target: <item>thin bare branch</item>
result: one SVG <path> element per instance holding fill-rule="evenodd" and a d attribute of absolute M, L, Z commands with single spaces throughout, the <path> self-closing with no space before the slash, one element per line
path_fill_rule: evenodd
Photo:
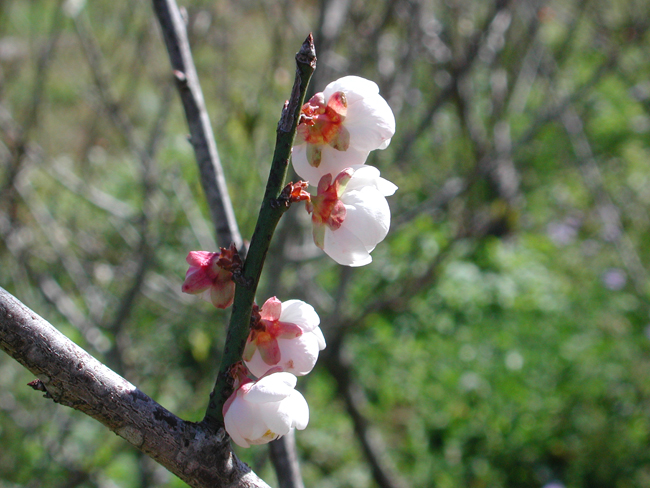
<path fill-rule="evenodd" d="M 233 241 L 238 249 L 242 248 L 243 241 L 239 231 L 231 201 L 228 195 L 228 191 L 209 117 L 206 109 L 203 95 L 194 64 L 187 36 L 186 26 L 175 0 L 153 0 L 154 9 L 160 24 L 179 92 L 185 112 L 191 136 L 190 140 L 194 149 L 200 172 L 201 180 L 216 231 L 217 243 L 223 247 L 227 247 Z"/>
<path fill-rule="evenodd" d="M 606 240 L 613 242 L 625 269 L 630 277 L 636 291 L 641 296 L 645 296 L 647 285 L 647 272 L 639 255 L 632 241 L 626 232 L 621 221 L 621 212 L 612 200 L 605 186 L 604 180 L 592 150 L 590 142 L 584 130 L 584 125 L 574 108 L 569 106 L 562 116 L 563 124 L 571 141 L 581 175 L 586 186 L 593 195 L 597 205 L 599 215 L 604 225 L 603 233 Z"/>
<path fill-rule="evenodd" d="M 370 466 L 374 480 L 380 488 L 404 488 L 408 485 L 399 475 L 386 452 L 386 448 L 380 435 L 363 414 L 367 401 L 362 389 L 352 378 L 352 367 L 350 358 L 345 355 L 343 345 L 339 340 L 334 343 L 330 343 L 323 358 L 331 376 L 335 379 L 338 390 L 344 400 L 348 413 L 352 420 L 356 434 L 358 438 L 367 461 Z"/>

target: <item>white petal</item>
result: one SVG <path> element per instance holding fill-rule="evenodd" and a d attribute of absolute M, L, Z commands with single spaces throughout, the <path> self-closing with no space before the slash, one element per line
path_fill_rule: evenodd
<path fill-rule="evenodd" d="M 371 186 L 375 188 L 384 196 L 390 196 L 399 188 L 391 182 L 385 179 L 380 177 L 380 173 L 377 168 L 367 165 L 358 165 L 351 168 L 355 171 L 354 172 L 346 187 L 346 191 L 358 190 L 366 186 Z"/>
<path fill-rule="evenodd" d="M 346 212 L 345 219 L 340 229 L 348 229 L 355 234 L 364 245 L 369 253 L 380 242 L 386 237 L 390 226 L 390 209 L 386 200 L 375 187 L 365 187 L 360 190 L 356 190 L 349 192 L 346 191 L 341 197 L 341 201 L 345 204 Z"/>
<path fill-rule="evenodd" d="M 254 406 L 248 403 L 238 396 L 231 404 L 224 416 L 224 425 L 226 430 L 234 442 L 241 447 L 251 447 L 246 439 L 250 437 L 251 430 L 250 427 L 252 422 L 255 422 L 257 417 Z"/>
<path fill-rule="evenodd" d="M 379 87 L 373 81 L 357 76 L 345 76 L 327 85 L 323 92 L 324 101 L 328 101 L 331 96 L 336 92 L 343 91 L 346 95 L 347 100 L 349 105 L 362 98 L 379 93 Z"/>
<path fill-rule="evenodd" d="M 320 327 L 316 327 L 311 333 L 315 335 L 317 339 L 319 347 L 319 350 L 323 350 L 326 346 L 326 342 L 324 336 Z"/>
<path fill-rule="evenodd" d="M 358 190 L 364 187 L 369 186 L 376 187 L 376 182 L 380 177 L 380 171 L 375 167 L 368 165 L 358 165 L 350 167 L 354 171 L 346 187 L 346 191 Z"/>
<path fill-rule="evenodd" d="M 388 104 L 380 95 L 374 95 L 359 100 L 353 103 L 348 103 L 347 116 L 342 125 L 348 130 L 350 137 L 350 147 L 368 151 L 387 147 L 386 141 L 390 141 L 395 132 L 395 119 L 393 113 Z"/>
<path fill-rule="evenodd" d="M 279 321 L 293 323 L 299 326 L 305 332 L 311 331 L 320 324 L 320 318 L 312 306 L 300 300 L 289 300 L 282 303 L 282 309 Z"/>
<path fill-rule="evenodd" d="M 384 196 L 390 196 L 394 194 L 398 188 L 397 186 L 388 180 L 380 177 L 376 182 L 376 186 L 380 193 Z"/>
<path fill-rule="evenodd" d="M 379 95 L 379 88 L 374 82 L 357 76 L 346 76 L 329 84 L 322 93 L 326 102 L 335 93 L 341 91 L 345 93 L 348 105 L 346 118 L 343 124 L 350 134 L 350 146 L 360 150 L 367 151 L 386 148 L 395 132 L 395 120 L 394 115 L 385 99 Z"/>
<path fill-rule="evenodd" d="M 299 430 L 303 430 L 307 427 L 309 420 L 309 408 L 307 402 L 300 392 L 294 390 L 293 394 L 286 400 L 281 405 L 280 409 L 286 409 L 291 411 L 292 419 L 292 423 L 291 427 Z"/>
<path fill-rule="evenodd" d="M 363 242 L 345 226 L 341 226 L 336 232 L 326 227 L 323 250 L 339 264 L 353 267 L 362 266 L 370 263 L 372 259 Z"/>
<path fill-rule="evenodd" d="M 299 337 L 290 339 L 278 339 L 278 346 L 280 350 L 281 357 L 280 362 L 276 365 L 268 365 L 262 359 L 258 349 L 250 360 L 245 363 L 251 373 L 255 376 L 259 378 L 266 374 L 272 367 L 281 367 L 283 372 L 287 372 L 297 376 L 302 376 L 308 374 L 313 368 L 317 360 L 319 353 L 322 349 L 318 334 L 313 333 L 317 329 L 320 333 L 320 328 L 316 327 L 316 329 L 305 333 Z M 254 394 L 253 399 L 257 399 Z"/>
<path fill-rule="evenodd" d="M 301 179 L 308 182 L 313 186 L 317 186 L 322 176 L 329 174 L 335 176 L 344 169 L 351 166 L 364 164 L 368 155 L 368 151 L 364 151 L 351 147 L 346 151 L 339 151 L 327 145 L 322 146 L 321 163 L 317 168 L 310 165 L 307 159 L 307 142 L 293 147 L 292 156 L 292 162 L 294 169 Z"/>
<path fill-rule="evenodd" d="M 291 400 L 291 396 L 280 402 L 265 404 L 261 407 L 260 412 L 262 420 L 272 432 L 281 436 L 288 433 L 293 423 L 293 412 L 291 408 L 291 403 L 287 409 L 286 403 Z"/>
<path fill-rule="evenodd" d="M 278 339 L 278 343 L 281 353 L 282 358 L 279 365 L 284 369 L 282 370 L 298 376 L 302 376 L 308 374 L 313 368 L 317 360 L 319 352 L 319 346 L 317 337 L 312 332 L 308 332 L 297 338 L 291 339 Z"/>
<path fill-rule="evenodd" d="M 265 377 L 258 380 L 245 396 L 246 400 L 252 403 L 262 403 L 279 401 L 290 395 L 296 385 L 297 379 L 294 375 L 284 372 L 278 372 Z"/>
<path fill-rule="evenodd" d="M 294 390 L 290 396 L 281 402 L 265 405 L 260 410 L 260 414 L 263 421 L 272 432 L 281 435 L 287 434 L 291 428 L 297 428 L 301 430 L 307 426 L 309 419 L 309 409 L 305 399 L 298 391 Z"/>
<path fill-rule="evenodd" d="M 254 354 L 250 361 L 246 361 L 245 363 L 250 372 L 255 376 L 259 378 L 265 375 L 274 365 L 269 365 L 264 362 L 258 349 L 257 348 Z"/>

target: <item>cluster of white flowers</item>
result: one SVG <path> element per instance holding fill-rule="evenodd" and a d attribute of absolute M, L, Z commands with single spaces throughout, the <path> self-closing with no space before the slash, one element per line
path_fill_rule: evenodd
<path fill-rule="evenodd" d="M 234 442 L 243 447 L 270 442 L 286 434 L 293 428 L 301 430 L 306 427 L 309 419 L 309 409 L 303 396 L 294 389 L 298 376 L 306 375 L 314 368 L 320 350 L 325 348 L 325 340 L 319 326 L 321 320 L 311 305 L 299 300 L 290 300 L 283 302 L 274 297 L 265 302 L 252 325 L 243 356 L 244 362 L 250 373 L 260 379 L 253 381 L 246 377 L 240 378 L 234 392 L 224 406 L 223 410 L 225 427 Z"/>
<path fill-rule="evenodd" d="M 339 264 L 350 266 L 361 266 L 372 262 L 370 252 L 386 237 L 390 224 L 390 210 L 385 197 L 393 194 L 398 189 L 395 185 L 381 177 L 378 169 L 364 165 L 370 151 L 387 148 L 395 131 L 395 119 L 389 105 L 379 94 L 379 89 L 374 82 L 355 76 L 346 76 L 328 85 L 323 92 L 315 95 L 304 105 L 292 155 L 293 167 L 300 177 L 317 186 L 317 193 L 307 204 L 307 209 L 312 215 L 314 243 Z"/>
<path fill-rule="evenodd" d="M 395 131 L 394 115 L 375 83 L 355 76 L 347 76 L 330 84 L 303 106 L 292 156 L 293 165 L 300 178 L 317 183 L 317 195 L 305 195 L 307 211 L 312 215 L 314 242 L 339 264 L 350 266 L 362 266 L 371 262 L 370 252 L 386 237 L 390 224 L 390 210 L 385 197 L 393 194 L 398 187 L 380 176 L 379 170 L 364 163 L 370 151 L 387 147 Z M 318 315 L 312 306 L 299 300 L 280 301 L 274 296 L 253 312 L 250 332 L 243 354 L 243 364 L 233 368 L 234 391 L 223 407 L 225 429 L 234 442 L 242 447 L 269 442 L 286 434 L 293 428 L 304 429 L 309 421 L 309 410 L 305 399 L 295 388 L 298 376 L 308 374 L 313 368 L 320 352 L 326 346 Z M 187 258 L 189 267 L 182 291 L 198 295 L 220 308 L 225 308 L 232 304 L 235 288 L 232 273 L 242 265 L 233 246 L 218 253 L 191 251 Z"/>

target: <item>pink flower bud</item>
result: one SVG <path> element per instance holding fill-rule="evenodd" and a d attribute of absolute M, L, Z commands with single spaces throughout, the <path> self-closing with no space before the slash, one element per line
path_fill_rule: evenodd
<path fill-rule="evenodd" d="M 190 266 L 186 274 L 185 280 L 181 289 L 185 293 L 198 295 L 203 299 L 212 303 L 215 307 L 224 309 L 231 305 L 234 298 L 235 284 L 232 278 L 232 272 L 233 262 L 237 262 L 236 249 L 232 245 L 230 249 L 221 248 L 221 252 L 191 251 L 185 259 Z"/>
<path fill-rule="evenodd" d="M 233 393 L 224 405 L 223 410 L 225 429 L 236 444 L 246 448 L 252 445 L 265 444 L 286 434 L 293 428 L 301 430 L 305 429 L 309 420 L 309 408 L 303 396 L 294 389 L 297 381 L 295 376 L 286 372 L 277 372 L 264 377 L 255 382 L 246 379 Z"/>
<path fill-rule="evenodd" d="M 313 307 L 299 300 L 290 300 L 282 302 L 273 296 L 265 302 L 260 311 L 260 319 L 252 327 L 243 355 L 244 362 L 252 374 L 258 377 L 265 375 L 272 368 L 281 371 L 285 371 L 300 376 L 309 373 L 313 368 L 319 355 L 319 351 L 325 348 L 325 341 L 319 326 L 320 320 Z"/>

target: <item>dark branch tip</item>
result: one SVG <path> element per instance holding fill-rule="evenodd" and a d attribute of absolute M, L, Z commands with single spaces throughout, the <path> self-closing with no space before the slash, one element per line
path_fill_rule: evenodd
<path fill-rule="evenodd" d="M 301 64 L 306 64 L 314 68 L 316 67 L 316 60 L 317 62 L 313 36 L 311 32 L 305 40 L 302 45 L 300 50 L 296 55 L 296 61 Z"/>

